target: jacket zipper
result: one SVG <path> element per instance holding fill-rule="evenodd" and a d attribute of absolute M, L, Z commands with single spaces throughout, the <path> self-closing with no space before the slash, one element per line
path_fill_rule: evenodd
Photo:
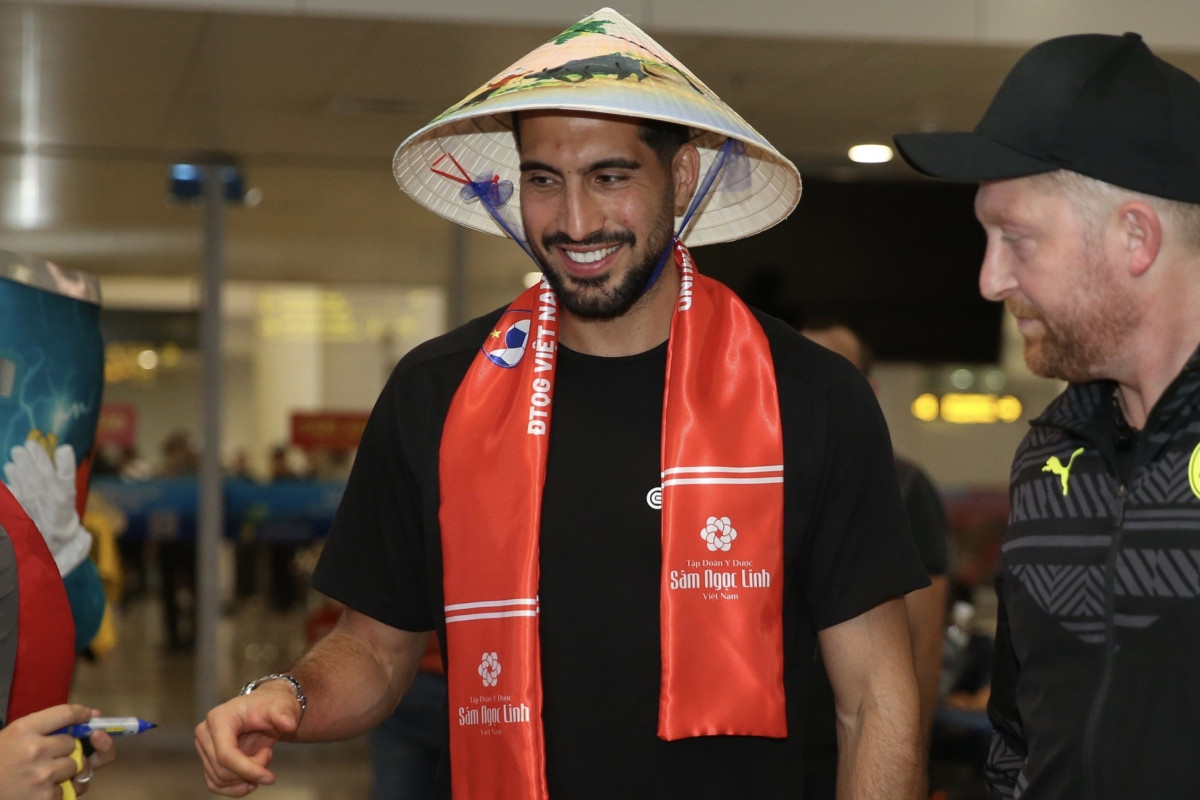
<path fill-rule="evenodd" d="M 1101 716 L 1110 686 L 1116 650 L 1115 631 L 1115 575 L 1117 559 L 1120 547 L 1127 493 L 1126 485 L 1122 483 L 1118 487 L 1116 512 L 1113 536 L 1108 555 L 1105 576 L 1105 655 L 1101 682 L 1089 713 L 1084 742 L 1084 784 L 1086 788 L 1085 798 L 1098 798 L 1095 748 Z"/>

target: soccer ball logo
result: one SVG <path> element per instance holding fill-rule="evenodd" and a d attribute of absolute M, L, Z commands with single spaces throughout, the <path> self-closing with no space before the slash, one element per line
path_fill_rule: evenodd
<path fill-rule="evenodd" d="M 494 331 L 484 350 L 485 354 L 490 361 L 498 366 L 505 368 L 513 368 L 520 362 L 526 351 L 530 325 L 530 319 L 522 319 L 512 324 L 501 334 L 498 330 Z"/>
<path fill-rule="evenodd" d="M 729 517 L 709 517 L 705 527 L 700 533 L 701 538 L 705 540 L 709 551 L 729 551 L 732 543 L 737 537 L 738 533 L 732 526 Z"/>
<path fill-rule="evenodd" d="M 478 672 L 482 678 L 484 687 L 488 687 L 495 686 L 498 681 L 498 676 L 501 671 L 501 665 L 496 652 L 489 653 L 485 652 L 482 655 L 482 662 L 478 668 Z"/>

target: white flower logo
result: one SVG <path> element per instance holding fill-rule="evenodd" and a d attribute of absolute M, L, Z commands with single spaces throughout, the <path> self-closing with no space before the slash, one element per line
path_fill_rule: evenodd
<path fill-rule="evenodd" d="M 482 653 L 482 662 L 479 667 L 478 671 L 483 680 L 483 685 L 487 687 L 496 685 L 502 668 L 496 652 L 486 653 Z"/>
<path fill-rule="evenodd" d="M 699 534 L 705 540 L 710 551 L 729 551 L 732 543 L 737 537 L 737 532 L 732 526 L 728 517 L 709 517 L 705 527 Z"/>

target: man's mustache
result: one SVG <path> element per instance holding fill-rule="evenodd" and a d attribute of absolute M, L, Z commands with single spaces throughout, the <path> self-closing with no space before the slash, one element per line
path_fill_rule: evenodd
<path fill-rule="evenodd" d="M 1011 314 L 1019 319 L 1033 319 L 1044 322 L 1043 317 L 1039 311 L 1031 305 L 1015 301 L 1011 299 L 1005 301 L 1006 308 Z"/>
<path fill-rule="evenodd" d="M 636 236 L 630 231 L 616 232 L 597 231 L 579 240 L 575 240 L 561 232 L 545 234 L 540 241 L 545 249 L 557 246 L 591 247 L 598 246 L 608 246 L 626 244 L 632 246 L 636 244 Z"/>

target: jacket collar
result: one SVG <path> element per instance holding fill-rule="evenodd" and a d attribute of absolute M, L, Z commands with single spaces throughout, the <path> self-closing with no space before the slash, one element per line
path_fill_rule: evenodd
<path fill-rule="evenodd" d="M 1116 382 L 1109 380 L 1097 380 L 1084 383 L 1072 383 L 1057 397 L 1046 408 L 1031 424 L 1056 426 L 1076 431 L 1084 430 L 1096 417 L 1098 413 L 1108 413 L 1108 407 L 1117 388 Z M 1146 428 L 1161 429 L 1170 423 L 1184 406 L 1192 401 L 1200 392 L 1200 347 L 1191 356 L 1151 411 Z"/>

